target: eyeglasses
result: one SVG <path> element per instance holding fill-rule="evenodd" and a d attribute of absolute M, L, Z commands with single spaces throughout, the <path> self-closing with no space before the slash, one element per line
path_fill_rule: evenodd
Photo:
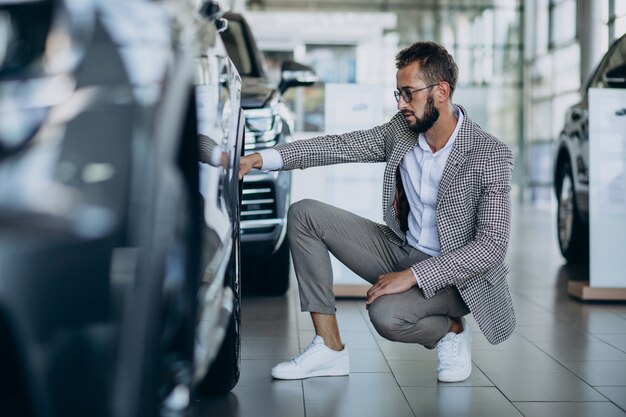
<path fill-rule="evenodd" d="M 400 96 L 406 104 L 410 103 L 412 100 L 413 93 L 415 93 L 438 85 L 440 83 L 436 83 L 425 87 L 413 90 L 409 90 L 408 88 L 404 88 L 399 90 L 395 90 L 394 92 L 394 96 L 397 102 L 399 102 Z"/>

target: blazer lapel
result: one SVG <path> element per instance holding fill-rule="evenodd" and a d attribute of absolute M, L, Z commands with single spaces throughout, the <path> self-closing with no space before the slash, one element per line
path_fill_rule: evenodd
<path fill-rule="evenodd" d="M 442 175 L 437 196 L 437 207 L 456 175 L 460 167 L 463 163 L 465 161 L 467 152 L 471 149 L 472 143 L 472 133 L 473 129 L 471 121 L 463 108 L 459 106 L 460 109 L 463 113 L 464 119 L 450 154 Z"/>
<path fill-rule="evenodd" d="M 400 238 L 404 239 L 404 235 L 398 222 L 397 215 L 393 206 L 397 184 L 396 183 L 396 173 L 401 161 L 404 157 L 417 143 L 417 135 L 408 130 L 398 135 L 393 151 L 385 170 L 385 182 L 383 199 L 384 207 L 384 218 L 385 222 Z"/>
<path fill-rule="evenodd" d="M 437 205 L 438 205 L 457 173 L 460 167 L 465 159 L 465 152 L 461 151 L 458 146 L 454 146 L 446 164 L 439 187 L 437 198 Z"/>

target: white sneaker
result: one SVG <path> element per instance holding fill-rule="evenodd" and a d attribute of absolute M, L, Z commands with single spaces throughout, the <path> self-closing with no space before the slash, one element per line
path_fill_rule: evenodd
<path fill-rule="evenodd" d="M 439 342 L 437 346 L 439 363 L 437 371 L 438 375 L 438 380 L 442 382 L 460 382 L 466 379 L 470 376 L 472 370 L 471 355 L 471 341 L 472 337 L 470 328 L 466 320 L 462 317 L 462 325 L 463 331 L 458 334 L 451 332 L 447 333 Z"/>
<path fill-rule="evenodd" d="M 287 362 L 280 363 L 273 368 L 271 373 L 274 378 L 281 379 L 302 379 L 311 377 L 328 376 L 340 376 L 349 374 L 349 357 L 347 348 L 344 346 L 343 350 L 337 351 L 330 348 L 325 345 L 322 337 L 316 335 L 311 344 L 301 353 L 293 359 Z"/>

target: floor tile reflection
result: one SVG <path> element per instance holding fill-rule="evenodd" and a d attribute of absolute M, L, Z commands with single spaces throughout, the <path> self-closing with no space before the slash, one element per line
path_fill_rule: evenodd
<path fill-rule="evenodd" d="M 192 417 L 284 417 L 345 417 L 390 416 L 397 417 L 478 416 L 482 417 L 537 416 L 607 417 L 626 416 L 626 303 L 583 303 L 570 297 L 566 290 L 568 280 L 588 278 L 588 267 L 565 265 L 559 254 L 554 231 L 553 213 L 528 207 L 515 207 L 512 244 L 506 259 L 512 268 L 509 279 L 519 324 L 509 340 L 497 346 L 491 346 L 479 332 L 474 320 L 470 317 L 474 335 L 472 376 L 466 381 L 456 384 L 438 383 L 436 379 L 437 353 L 419 346 L 387 341 L 377 335 L 370 323 L 362 299 L 342 299 L 337 302 L 337 315 L 344 342 L 350 350 L 352 374 L 348 377 L 318 378 L 301 381 L 279 381 L 271 379 L 270 370 L 277 362 L 291 358 L 311 342 L 314 332 L 309 315 L 300 311 L 295 279 L 286 297 L 245 297 L 243 303 L 241 379 L 229 395 L 203 399 L 193 404 Z"/>

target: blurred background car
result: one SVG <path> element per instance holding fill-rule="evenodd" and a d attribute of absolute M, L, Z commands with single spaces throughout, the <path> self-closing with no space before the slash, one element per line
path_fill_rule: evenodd
<path fill-rule="evenodd" d="M 589 258 L 589 106 L 589 88 L 626 88 L 626 35 L 615 41 L 603 57 L 601 61 L 581 91 L 582 100 L 567 110 L 564 126 L 557 141 L 554 169 L 554 188 L 557 199 L 557 234 L 561 253 L 569 262 L 586 262 Z"/>
<path fill-rule="evenodd" d="M 240 104 L 241 81 L 216 31 L 224 27 L 223 10 L 216 1 L 97 1 L 29 0 L 0 2 L 0 304 L 0 416 L 153 416 L 184 412 L 194 392 L 199 395 L 230 390 L 239 377 L 239 219 L 241 184 L 238 179 L 238 166 L 243 144 L 243 120 Z M 211 142 L 210 151 L 198 142 Z"/>
<path fill-rule="evenodd" d="M 245 114 L 245 154 L 251 153 L 291 141 L 294 128 L 294 115 L 281 95 L 290 87 L 309 86 L 316 82 L 317 78 L 312 68 L 292 61 L 284 61 L 281 66 L 281 79 L 278 86 L 270 81 L 264 58 L 257 46 L 252 32 L 244 17 L 236 13 L 227 13 L 225 17 L 229 23 L 227 28 L 221 35 L 230 56 L 243 79 L 241 103 Z M 289 286 L 290 261 L 288 240 L 286 236 L 287 211 L 290 204 L 291 173 L 287 171 L 279 172 L 264 172 L 255 170 L 244 178 L 241 217 L 243 287 L 244 293 L 271 295 L 285 294 Z"/>

